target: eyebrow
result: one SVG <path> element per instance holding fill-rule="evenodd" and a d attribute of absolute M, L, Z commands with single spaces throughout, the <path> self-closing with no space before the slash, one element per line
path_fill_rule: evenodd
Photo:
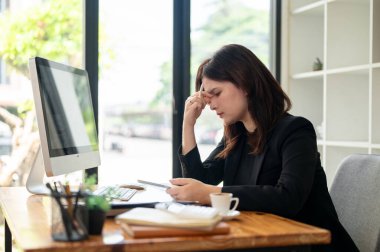
<path fill-rule="evenodd" d="M 206 90 L 204 91 L 212 95 L 215 95 L 215 90 L 217 93 L 218 89 L 217 91 L 218 88 L 217 87 L 215 88 L 210 89 L 212 90 L 206 91 Z"/>

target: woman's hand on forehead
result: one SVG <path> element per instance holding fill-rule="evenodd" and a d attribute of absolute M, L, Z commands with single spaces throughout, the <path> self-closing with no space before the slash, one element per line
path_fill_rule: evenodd
<path fill-rule="evenodd" d="M 203 101 L 208 104 L 209 102 L 210 104 L 210 99 L 215 95 L 208 93 L 209 92 L 203 90 L 203 91 L 200 92 L 200 96 Z"/>

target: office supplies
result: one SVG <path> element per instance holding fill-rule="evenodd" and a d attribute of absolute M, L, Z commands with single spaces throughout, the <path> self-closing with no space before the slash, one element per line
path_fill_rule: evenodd
<path fill-rule="evenodd" d="M 82 194 L 82 190 L 81 186 L 80 186 L 78 191 L 75 196 L 75 201 L 74 205 L 73 214 L 75 216 L 77 212 L 79 199 Z"/>
<path fill-rule="evenodd" d="M 111 201 L 111 210 L 106 214 L 109 216 L 114 216 L 118 214 L 122 213 L 131 208 L 139 207 L 143 207 L 154 208 L 157 203 L 162 202 L 172 202 L 173 198 L 163 190 L 161 188 L 152 186 L 146 186 L 144 190 L 137 190 L 137 191 L 130 200 L 126 201 L 115 200 Z"/>
<path fill-rule="evenodd" d="M 167 189 L 171 187 L 172 186 L 168 186 L 170 185 L 154 182 L 144 180 L 138 179 L 137 181 L 140 183 L 153 186 L 161 187 Z"/>
<path fill-rule="evenodd" d="M 65 187 L 67 191 L 59 192 L 55 186 L 54 188 L 48 183 L 46 183 L 46 187 L 50 190 L 51 194 L 50 195 L 54 200 L 52 204 L 51 213 L 51 235 L 54 240 L 59 241 L 78 241 L 86 239 L 88 235 L 87 229 L 85 225 L 84 220 L 86 213 L 76 214 L 78 206 L 78 199 L 83 196 L 77 192 L 75 196 L 71 194 L 70 188 L 67 184 Z M 75 204 L 73 207 L 72 202 L 73 198 L 75 198 Z"/>
<path fill-rule="evenodd" d="M 119 187 L 132 189 L 139 190 L 145 190 L 145 187 L 140 185 L 132 184 L 122 184 L 120 185 L 119 186 Z"/>
<path fill-rule="evenodd" d="M 65 188 L 64 194 L 67 198 L 66 197 L 67 201 L 67 210 L 70 217 L 72 218 L 73 213 L 72 196 L 70 189 L 70 188 L 69 184 L 66 184 L 64 188 Z"/>
<path fill-rule="evenodd" d="M 127 201 L 139 190 L 126 188 L 124 187 L 120 187 L 116 185 L 109 185 L 107 186 L 102 186 L 97 189 L 93 192 L 93 194 L 102 196 L 111 197 L 109 198 L 125 201 Z"/>
<path fill-rule="evenodd" d="M 51 192 L 51 196 L 54 198 L 60 209 L 61 217 L 61 221 L 64 226 L 64 231 L 66 234 L 67 239 L 69 239 L 71 236 L 71 232 L 72 228 L 67 211 L 64 208 L 60 199 L 60 195 L 57 190 L 53 190 L 53 189 L 49 183 L 47 183 L 46 186 Z"/>

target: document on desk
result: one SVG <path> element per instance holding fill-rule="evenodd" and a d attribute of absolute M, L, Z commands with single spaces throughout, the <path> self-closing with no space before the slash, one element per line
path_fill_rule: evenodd
<path fill-rule="evenodd" d="M 148 187 L 144 190 L 140 190 L 128 201 L 111 201 L 111 211 L 109 211 L 108 216 L 114 216 L 118 214 L 122 213 L 129 209 L 137 207 L 144 207 L 153 208 L 157 203 L 164 202 L 169 202 L 174 201 L 172 197 L 164 191 L 153 188 Z"/>

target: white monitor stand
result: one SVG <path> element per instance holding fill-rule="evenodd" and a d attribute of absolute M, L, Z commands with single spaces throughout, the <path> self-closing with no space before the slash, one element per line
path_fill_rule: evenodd
<path fill-rule="evenodd" d="M 41 194 L 46 195 L 51 194 L 49 190 L 46 186 L 44 182 L 45 173 L 44 164 L 41 147 L 39 147 L 37 153 L 35 160 L 32 166 L 26 183 L 26 187 L 29 192 L 35 194 Z"/>

